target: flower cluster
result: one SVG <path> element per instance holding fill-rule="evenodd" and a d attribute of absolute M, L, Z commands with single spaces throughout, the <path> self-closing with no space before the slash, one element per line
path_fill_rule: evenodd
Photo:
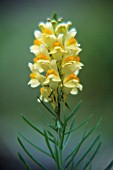
<path fill-rule="evenodd" d="M 33 88 L 40 86 L 40 99 L 45 101 L 46 102 L 51 102 L 52 106 L 55 108 L 57 105 L 59 100 L 63 100 L 64 104 L 66 101 L 67 97 L 69 93 L 74 94 L 74 95 L 78 93 L 78 89 L 82 91 L 82 85 L 80 84 L 80 80 L 78 77 L 79 70 L 81 69 L 83 65 L 80 61 L 80 57 L 78 55 L 81 50 L 80 47 L 75 37 L 76 33 L 77 33 L 75 28 L 71 28 L 69 27 L 73 24 L 70 22 L 65 23 L 60 19 L 56 19 L 52 18 L 47 20 L 46 23 L 41 22 L 39 25 L 40 31 L 36 30 L 34 33 L 35 38 L 34 43 L 30 48 L 30 50 L 35 56 L 33 60 L 33 64 L 29 62 L 29 66 L 32 73 L 30 75 L 31 80 L 30 80 L 28 84 Z"/>

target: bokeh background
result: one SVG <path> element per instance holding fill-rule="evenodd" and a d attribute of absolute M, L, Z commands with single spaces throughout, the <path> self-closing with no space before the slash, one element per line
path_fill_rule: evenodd
<path fill-rule="evenodd" d="M 83 102 L 81 107 L 77 115 L 76 121 L 79 122 L 85 118 L 92 112 L 94 115 L 93 120 L 90 125 L 91 127 L 92 122 L 96 122 L 102 116 L 102 121 L 99 130 L 101 134 L 103 142 L 100 150 L 93 163 L 93 170 L 103 170 L 113 159 L 113 1 L 107 0 L 61 0 L 52 0 L 21 0 L 17 1 L 9 0 L 4 0 L 0 2 L 0 98 L 1 96 L 0 103 L 0 170 L 24 170 L 23 166 L 19 160 L 17 154 L 18 151 L 22 153 L 28 161 L 30 161 L 26 155 L 24 154 L 17 141 L 17 131 L 20 131 L 27 136 L 46 149 L 45 144 L 39 135 L 35 135 L 31 129 L 27 126 L 20 116 L 20 114 L 24 114 L 36 124 L 41 129 L 45 128 L 51 120 L 51 116 L 47 112 L 43 106 L 37 103 L 36 98 L 39 93 L 38 89 L 34 90 L 27 86 L 29 79 L 29 75 L 28 62 L 32 62 L 34 56 L 29 52 L 29 48 L 32 44 L 34 39 L 33 34 L 34 30 L 38 28 L 38 23 L 41 21 L 45 21 L 47 17 L 49 17 L 55 12 L 57 12 L 59 16 L 64 18 L 65 21 L 71 20 L 78 31 L 77 38 L 83 50 L 80 55 L 81 59 L 85 66 L 84 67 L 80 74 L 81 79 L 84 89 L 78 96 L 71 96 L 68 101 L 72 109 L 76 103 L 81 99 Z M 53 163 L 49 161 L 39 153 L 37 157 L 51 169 Z M 70 143 L 76 143 L 77 135 L 74 134 Z"/>

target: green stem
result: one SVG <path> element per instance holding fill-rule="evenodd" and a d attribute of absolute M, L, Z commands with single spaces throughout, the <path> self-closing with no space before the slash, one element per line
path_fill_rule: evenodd
<path fill-rule="evenodd" d="M 57 114 L 58 118 L 59 123 L 60 121 L 60 102 L 58 102 L 58 112 Z"/>
<path fill-rule="evenodd" d="M 58 169 L 59 170 L 64 170 L 63 165 L 62 152 L 61 144 L 63 139 L 61 138 L 63 138 L 62 133 L 62 129 L 61 131 L 62 125 L 61 127 L 60 113 L 61 109 L 60 104 L 60 102 L 58 102 L 58 110 L 57 114 L 58 122 L 60 123 L 60 127 L 58 127 L 58 136 L 59 142 L 58 143 L 59 155 L 59 159 L 60 165 Z"/>

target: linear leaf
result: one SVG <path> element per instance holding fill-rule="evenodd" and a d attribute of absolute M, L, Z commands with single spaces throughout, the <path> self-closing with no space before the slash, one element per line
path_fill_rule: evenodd
<path fill-rule="evenodd" d="M 29 125 L 40 134 L 43 136 L 44 136 L 43 132 L 39 130 L 36 126 L 33 125 L 33 123 L 31 123 L 31 121 L 26 118 L 22 113 L 21 116 L 25 122 Z"/>
<path fill-rule="evenodd" d="M 71 162 L 74 158 L 78 152 L 81 146 L 84 142 L 92 133 L 93 132 L 94 132 L 99 125 L 100 124 L 100 120 L 99 120 L 94 127 L 94 128 L 91 129 L 87 134 L 88 135 L 83 136 L 82 140 L 80 142 L 77 146 L 78 147 L 75 147 L 73 151 L 69 154 L 65 160 L 66 160 L 72 155 L 71 159 L 70 160 L 65 167 L 66 169 L 70 164 Z"/>
<path fill-rule="evenodd" d="M 91 150 L 93 147 L 97 142 L 100 137 L 100 136 L 99 134 L 93 142 L 85 153 L 82 157 L 76 164 L 74 167 L 74 169 L 76 169 L 80 163 L 86 156 Z"/>
<path fill-rule="evenodd" d="M 25 147 L 22 142 L 19 138 L 18 136 L 18 139 L 17 137 L 18 141 L 25 152 L 32 160 L 44 170 L 47 170 L 46 167 L 45 167 L 38 161 L 29 153 Z"/>
<path fill-rule="evenodd" d="M 113 170 L 110 168 L 113 168 L 113 159 L 110 163 L 104 170 Z"/>
<path fill-rule="evenodd" d="M 45 108 L 54 116 L 56 117 L 56 116 L 46 105 L 37 95 L 39 101 L 40 101 Z"/>
<path fill-rule="evenodd" d="M 55 159 L 54 153 L 53 152 L 49 142 L 49 139 L 47 135 L 46 131 L 44 131 L 44 135 L 46 143 L 50 152 L 53 159 Z"/>
<path fill-rule="evenodd" d="M 71 109 L 67 103 L 65 103 L 65 105 L 71 112 Z"/>
<path fill-rule="evenodd" d="M 59 153 L 58 146 L 55 144 L 54 143 L 55 151 L 56 163 L 59 170 L 60 168 L 60 162 Z M 55 140 L 55 139 L 54 138 L 54 140 Z"/>
<path fill-rule="evenodd" d="M 65 146 L 70 136 L 71 132 L 70 131 L 71 131 L 73 127 L 75 122 L 75 118 L 74 117 L 73 121 L 72 121 L 69 129 L 69 133 L 67 133 L 67 136 L 65 140 L 64 145 Z M 66 134 L 66 133 L 65 132 L 65 134 Z"/>
<path fill-rule="evenodd" d="M 57 130 L 57 128 L 53 125 L 49 124 L 49 127 L 56 132 Z"/>
<path fill-rule="evenodd" d="M 79 144 L 76 146 L 65 159 L 65 161 L 70 158 L 73 154 L 75 155 L 80 147 L 80 145 L 83 143 L 83 139 L 85 138 L 83 137 L 82 140 L 79 142 Z M 71 161 L 68 162 L 68 164 L 66 166 L 68 166 L 68 164 L 70 164 L 71 163 Z M 75 154 L 74 154 L 75 153 Z M 74 158 L 74 157 L 73 157 Z"/>
<path fill-rule="evenodd" d="M 31 126 L 29 127 L 31 127 L 37 132 L 43 136 L 44 136 L 44 133 L 35 126 L 33 125 L 34 124 L 29 121 L 31 120 L 28 120 L 25 116 L 21 114 L 21 116 L 25 122 L 29 125 Z M 53 140 L 49 138 L 50 141 L 54 143 L 54 141 Z"/>
<path fill-rule="evenodd" d="M 88 162 L 86 164 L 83 169 L 83 170 L 87 170 L 86 169 L 90 164 L 94 158 L 98 151 L 102 143 L 103 142 L 100 142 L 97 147 L 95 151 Z"/>
<path fill-rule="evenodd" d="M 63 149 L 63 145 L 65 133 L 66 128 L 67 124 L 68 123 L 64 123 L 62 133 L 60 146 L 61 151 Z"/>
<path fill-rule="evenodd" d="M 66 119 L 66 123 L 67 122 L 74 116 L 76 112 L 79 108 L 82 102 L 80 100 L 74 109 Z"/>
<path fill-rule="evenodd" d="M 69 131 L 65 133 L 65 135 L 70 133 L 76 130 L 77 130 L 89 121 L 89 120 L 93 115 L 92 113 L 88 118 L 75 128 L 71 130 L 69 130 Z"/>
<path fill-rule="evenodd" d="M 18 155 L 21 161 L 24 165 L 27 170 L 31 170 L 31 169 L 27 163 L 26 163 L 24 159 L 19 152 Z"/>
<path fill-rule="evenodd" d="M 50 136 L 50 137 L 54 138 L 54 136 L 48 129 L 47 131 Z"/>
<path fill-rule="evenodd" d="M 48 156 L 51 157 L 51 155 L 39 147 L 35 145 L 24 136 L 19 132 L 17 133 L 26 141 L 35 148 L 37 149 Z"/>

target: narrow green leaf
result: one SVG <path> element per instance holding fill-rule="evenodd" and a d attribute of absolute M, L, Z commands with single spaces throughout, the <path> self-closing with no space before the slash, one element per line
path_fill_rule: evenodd
<path fill-rule="evenodd" d="M 87 134 L 84 138 L 85 141 L 88 137 L 88 135 L 89 137 L 91 133 L 97 129 L 100 124 L 100 123 L 102 119 L 100 117 L 100 119 L 95 125 L 89 132 L 88 134 L 87 132 Z"/>
<path fill-rule="evenodd" d="M 69 133 L 71 131 L 73 127 L 75 122 L 75 118 L 74 118 L 71 123 L 69 130 Z M 71 133 L 66 134 L 65 132 L 66 136 L 67 134 L 67 136 L 64 143 L 64 147 L 65 147 L 67 142 L 69 138 Z"/>
<path fill-rule="evenodd" d="M 47 170 L 46 167 L 45 167 L 38 161 L 29 153 L 23 144 L 19 137 L 18 138 L 17 137 L 18 141 L 25 152 L 32 160 L 44 170 Z"/>
<path fill-rule="evenodd" d="M 69 134 L 74 131 L 79 129 L 80 128 L 89 121 L 89 120 L 93 115 L 92 113 L 88 118 L 75 128 L 71 130 L 69 130 L 69 131 L 65 133 L 66 134 L 64 135 Z"/>
<path fill-rule="evenodd" d="M 53 125 L 49 124 L 49 127 L 56 132 L 57 130 L 56 131 L 57 128 Z"/>
<path fill-rule="evenodd" d="M 30 122 L 25 116 L 21 114 L 21 116 L 25 122 L 29 125 L 31 126 L 29 127 L 31 127 L 37 132 L 43 136 L 44 136 L 44 133 L 35 126 L 34 127 L 33 123 Z M 50 141 L 54 143 L 54 141 L 53 140 L 49 138 Z"/>
<path fill-rule="evenodd" d="M 113 166 L 113 159 L 110 163 L 104 170 L 112 170 Z"/>
<path fill-rule="evenodd" d="M 39 147 L 35 145 L 24 136 L 19 132 L 17 133 L 26 141 L 35 148 L 37 149 L 48 156 L 51 157 L 51 155 Z"/>
<path fill-rule="evenodd" d="M 47 135 L 46 131 L 44 131 L 44 135 L 46 143 L 50 152 L 53 159 L 55 160 L 55 157 L 50 144 L 49 141 L 49 139 Z"/>
<path fill-rule="evenodd" d="M 50 137 L 54 138 L 54 136 L 48 129 L 47 131 L 50 136 Z"/>
<path fill-rule="evenodd" d="M 65 103 L 65 105 L 71 112 L 71 109 L 67 103 Z"/>
<path fill-rule="evenodd" d="M 81 162 L 91 150 L 97 142 L 99 140 L 100 136 L 99 134 L 93 142 L 85 153 L 81 158 L 76 164 L 74 167 L 75 170 Z"/>
<path fill-rule="evenodd" d="M 92 170 L 92 164 L 90 164 L 89 169 L 90 170 Z"/>
<path fill-rule="evenodd" d="M 73 170 L 74 162 L 74 158 L 71 163 L 71 170 Z"/>
<path fill-rule="evenodd" d="M 21 116 L 25 122 L 29 125 L 40 134 L 43 136 L 44 136 L 43 132 L 39 130 L 36 126 L 32 125 L 34 124 L 29 121 L 31 120 L 28 120 L 22 113 Z"/>
<path fill-rule="evenodd" d="M 64 127 L 67 126 L 67 122 L 73 117 L 80 106 L 81 102 L 82 101 L 80 101 L 75 108 L 71 113 L 65 120 L 64 123 Z M 65 133 L 64 134 L 64 135 L 67 134 L 67 138 L 65 140 L 64 146 L 65 146 L 68 140 L 71 133 L 70 133 L 74 125 L 75 119 L 73 119 L 73 121 L 71 123 L 69 130 L 69 132 Z"/>
<path fill-rule="evenodd" d="M 55 149 L 55 156 L 56 160 L 55 158 L 58 169 L 60 169 L 60 164 L 59 151 L 58 147 L 55 143 L 54 145 Z M 54 140 L 55 140 L 55 139 L 54 138 Z"/>
<path fill-rule="evenodd" d="M 39 101 L 40 101 L 45 108 L 54 116 L 56 117 L 56 116 L 46 105 L 37 95 Z"/>
<path fill-rule="evenodd" d="M 86 169 L 90 164 L 94 158 L 98 151 L 102 143 L 103 142 L 100 142 L 97 147 L 90 159 L 83 168 L 83 170 L 87 170 Z"/>
<path fill-rule="evenodd" d="M 94 127 L 94 128 L 91 129 L 87 134 L 88 135 L 83 136 L 82 140 L 80 142 L 77 146 L 78 147 L 75 147 L 73 151 L 69 154 L 65 160 L 66 160 L 72 155 L 71 159 L 70 160 L 66 165 L 65 168 L 67 168 L 70 164 L 71 162 L 74 158 L 78 152 L 81 146 L 84 142 L 96 129 L 99 125 L 100 124 L 100 120 L 99 120 Z"/>
<path fill-rule="evenodd" d="M 63 147 L 64 139 L 66 127 L 67 125 L 67 123 L 64 123 L 62 132 L 61 139 L 60 148 L 62 151 Z"/>
<path fill-rule="evenodd" d="M 24 159 L 19 152 L 18 155 L 21 161 L 24 165 L 27 170 L 31 170 L 31 169 L 27 163 L 26 163 Z"/>
<path fill-rule="evenodd" d="M 66 119 L 66 123 L 67 122 L 74 116 L 76 112 L 79 108 L 82 102 L 80 100 L 74 109 Z"/>
<path fill-rule="evenodd" d="M 77 148 L 78 150 L 81 143 L 82 143 L 84 138 L 83 137 L 79 144 L 75 147 L 65 159 L 65 161 L 69 159 L 73 154 L 77 152 Z M 72 162 L 67 162 L 70 164 Z M 68 164 L 67 165 L 68 167 Z"/>

